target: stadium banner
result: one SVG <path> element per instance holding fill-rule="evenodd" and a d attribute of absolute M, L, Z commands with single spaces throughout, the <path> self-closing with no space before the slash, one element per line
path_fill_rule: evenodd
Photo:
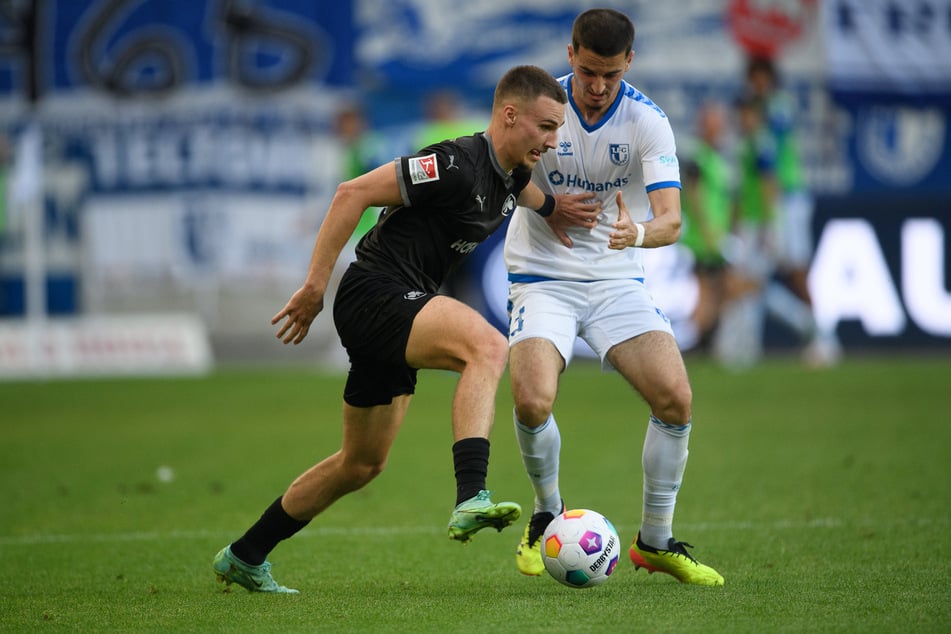
<path fill-rule="evenodd" d="M 835 328 L 844 344 L 862 348 L 921 349 L 926 350 L 951 349 L 951 215 L 945 196 L 918 197 L 910 207 L 907 198 L 900 195 L 865 194 L 820 199 L 815 220 L 817 244 L 809 281 L 817 319 L 821 324 Z"/>
<path fill-rule="evenodd" d="M 912 196 L 939 191 L 951 192 L 951 27 L 951 0 L 920 0 L 904 3 L 887 0 L 830 0 L 822 3 L 827 76 L 830 92 L 851 134 L 847 142 L 854 178 L 851 190 L 857 193 L 903 191 Z"/>
<path fill-rule="evenodd" d="M 353 18 L 349 2 L 336 7 L 300 0 L 260 3 L 179 0 L 78 3 L 60 0 L 35 4 L 36 15 L 9 23 L 11 36 L 32 44 L 29 52 L 10 47 L 0 57 L 0 127 L 14 146 L 24 130 L 40 125 L 45 141 L 41 174 L 44 260 L 48 282 L 47 309 L 53 315 L 109 312 L 117 303 L 134 306 L 140 298 L 158 297 L 158 288 L 175 287 L 165 303 L 176 306 L 205 293 L 211 277 L 220 288 L 279 283 L 286 286 L 304 270 L 322 214 L 341 176 L 339 148 L 331 128 L 334 113 L 353 84 Z M 0 315 L 23 314 L 26 215 L 14 204 L 3 215 L 0 243 Z M 31 39 L 21 37 L 34 21 L 39 35 Z"/>
<path fill-rule="evenodd" d="M 900 191 L 910 196 L 905 205 L 914 205 L 916 196 L 942 192 L 951 202 L 951 106 L 897 102 L 886 95 L 866 95 L 860 100 L 839 98 L 838 108 L 850 122 L 847 150 L 853 175 L 851 191 L 859 194 L 872 191 L 884 193 Z"/>
<path fill-rule="evenodd" d="M 951 99 L 951 0 L 915 0 L 911 3 L 892 0 L 825 0 L 822 4 L 828 74 L 831 88 L 837 92 L 861 92 L 898 95 L 918 101 L 936 97 Z"/>
<path fill-rule="evenodd" d="M 0 320 L 0 379 L 33 378 L 54 378 L 133 375 L 203 374 L 209 371 L 214 363 L 204 322 L 192 314 L 133 314 L 129 315 L 49 319 L 39 323 L 30 323 L 20 320 Z"/>
<path fill-rule="evenodd" d="M 0 59 L 0 93 L 17 93 L 35 104 L 53 95 L 90 90 L 120 98 L 152 97 L 159 98 L 196 85 L 227 83 L 240 88 L 246 96 L 265 94 L 303 84 L 318 84 L 333 87 L 353 85 L 353 3 L 326 3 L 309 0 L 271 0 L 251 3 L 238 0 L 117 0 L 85 2 L 50 0 L 24 4 L 2 15 L 6 46 Z"/>

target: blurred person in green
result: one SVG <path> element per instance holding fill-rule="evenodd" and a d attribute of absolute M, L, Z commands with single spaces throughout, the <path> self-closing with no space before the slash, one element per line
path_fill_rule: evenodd
<path fill-rule="evenodd" d="M 455 91 L 447 89 L 435 91 L 427 95 L 423 106 L 425 119 L 416 132 L 413 143 L 414 147 L 423 147 L 462 136 L 466 136 L 485 129 L 487 122 L 479 118 L 469 116 L 460 97 Z"/>
<path fill-rule="evenodd" d="M 383 157 L 386 146 L 384 135 L 370 128 L 365 111 L 357 104 L 347 104 L 336 113 L 333 129 L 335 136 L 341 144 L 343 153 L 341 169 L 341 180 L 349 180 L 369 171 L 390 159 Z M 351 239 L 351 247 L 355 245 L 376 223 L 380 211 L 377 207 L 366 210 L 359 221 Z"/>
<path fill-rule="evenodd" d="M 727 113 L 723 104 L 710 102 L 701 105 L 696 114 L 696 138 L 694 146 L 683 166 L 683 191 L 682 202 L 683 220 L 680 241 L 691 253 L 694 261 L 693 270 L 698 283 L 698 299 L 692 315 L 692 321 L 696 331 L 697 347 L 702 350 L 707 348 L 718 321 L 721 307 L 725 299 L 727 276 L 727 264 L 722 251 L 724 240 L 732 229 L 734 179 L 732 165 L 724 154 L 723 144 L 727 121 Z"/>
<path fill-rule="evenodd" d="M 414 148 L 420 148 L 468 135 L 486 129 L 487 121 L 470 115 L 460 94 L 451 88 L 433 90 L 425 95 L 422 106 L 424 115 L 423 121 L 411 132 L 411 143 Z M 444 283 L 440 291 L 448 295 L 461 299 L 473 291 L 466 286 L 474 275 L 473 262 L 465 262 L 460 267 L 458 274 L 451 276 Z"/>

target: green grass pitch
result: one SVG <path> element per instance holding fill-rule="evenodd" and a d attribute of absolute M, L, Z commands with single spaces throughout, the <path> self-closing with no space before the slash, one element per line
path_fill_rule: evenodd
<path fill-rule="evenodd" d="M 520 632 L 951 632 L 951 358 L 850 358 L 838 368 L 809 372 L 792 361 L 773 360 L 745 373 L 730 373 L 702 360 L 688 360 L 695 395 L 690 459 L 674 525 L 676 536 L 697 545 L 693 553 L 725 575 L 725 588 L 686 587 L 667 576 L 635 571 L 626 556 L 608 583 L 586 591 L 566 588 L 549 579 L 519 576 L 512 558 L 524 521 L 501 533 L 483 531 L 467 546 L 448 541 L 445 528 L 454 497 L 449 416 L 454 374 L 421 371 L 417 394 L 384 473 L 365 489 L 345 498 L 271 555 L 277 581 L 302 590 L 298 596 L 252 595 L 237 587 L 225 593 L 210 569 L 213 555 L 246 528 L 299 472 L 339 447 L 341 376 L 298 370 L 220 371 L 207 378 L 0 382 L 0 631 Z M 640 516 L 640 454 L 648 410 L 619 377 L 579 362 L 566 371 L 556 412 L 563 437 L 562 490 L 569 506 L 594 508 L 609 517 L 629 544 Z M 506 376 L 499 392 L 489 477 L 494 499 L 514 499 L 530 512 L 532 498 L 511 431 L 511 400 Z"/>

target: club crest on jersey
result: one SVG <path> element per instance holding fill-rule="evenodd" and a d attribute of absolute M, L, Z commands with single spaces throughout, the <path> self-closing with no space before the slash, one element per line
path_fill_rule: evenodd
<path fill-rule="evenodd" d="M 505 217 L 509 216 L 516 208 L 516 199 L 513 194 L 509 194 L 506 198 L 503 204 L 501 211 L 502 216 Z"/>
<path fill-rule="evenodd" d="M 621 166 L 628 165 L 630 158 L 630 146 L 626 143 L 612 143 L 609 147 L 609 154 L 611 162 L 616 165 Z"/>
<path fill-rule="evenodd" d="M 413 184 L 417 184 L 439 180 L 438 167 L 435 154 L 431 154 L 426 156 L 412 157 L 408 161 L 408 167 L 411 180 Z"/>

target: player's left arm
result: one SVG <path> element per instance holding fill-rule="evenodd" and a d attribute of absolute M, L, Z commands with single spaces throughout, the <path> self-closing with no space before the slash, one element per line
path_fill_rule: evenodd
<path fill-rule="evenodd" d="M 680 189 L 676 187 L 665 187 L 649 191 L 648 196 L 653 215 L 651 220 L 640 223 L 632 221 L 620 191 L 616 195 L 618 210 L 618 221 L 613 225 L 614 230 L 609 237 L 609 248 L 618 250 L 630 247 L 653 248 L 669 245 L 679 240 L 682 221 L 682 214 L 680 200 Z"/>
<path fill-rule="evenodd" d="M 682 221 L 679 164 L 676 153 L 676 146 L 672 130 L 666 116 L 661 114 L 637 130 L 634 145 L 641 162 L 652 218 L 641 222 L 633 222 L 623 201 L 620 191 L 615 195 L 619 211 L 618 219 L 609 238 L 609 249 L 621 249 L 629 247 L 654 248 L 672 244 L 679 239 Z"/>

